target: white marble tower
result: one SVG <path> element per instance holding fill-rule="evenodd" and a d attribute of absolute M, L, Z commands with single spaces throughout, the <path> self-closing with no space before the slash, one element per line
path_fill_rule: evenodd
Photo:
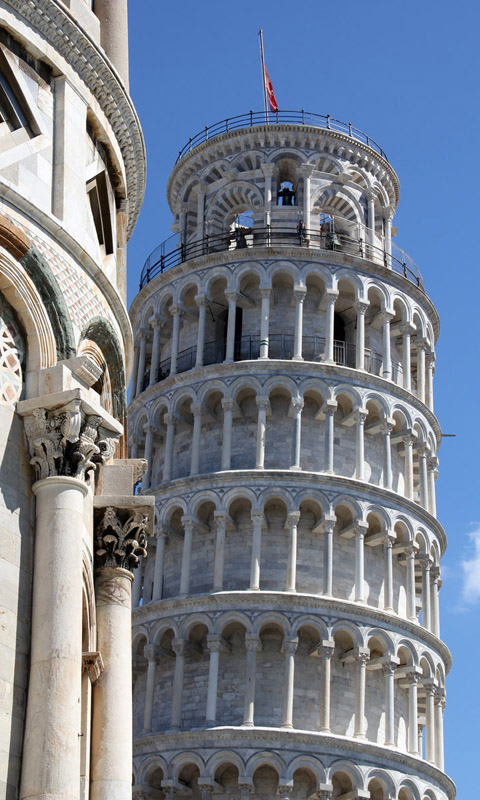
<path fill-rule="evenodd" d="M 440 427 L 433 411 L 434 349 L 440 323 L 414 262 L 392 242 L 392 222 L 399 196 L 399 182 L 383 151 L 365 134 L 332 118 L 300 113 L 282 116 L 246 115 L 206 129 L 181 151 L 166 190 L 177 234 L 148 257 L 131 311 L 136 352 L 129 425 L 132 456 L 145 456 L 149 463 L 141 489 L 156 496 L 155 540 L 134 585 L 134 796 L 156 798 L 319 798 L 389 800 L 452 800 L 455 791 L 443 764 L 443 712 L 450 653 L 439 637 L 440 560 L 447 543 L 434 507 Z"/>

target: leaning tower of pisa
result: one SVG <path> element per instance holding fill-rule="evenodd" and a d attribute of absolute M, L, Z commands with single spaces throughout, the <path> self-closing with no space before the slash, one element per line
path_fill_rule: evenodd
<path fill-rule="evenodd" d="M 149 459 L 141 490 L 156 496 L 155 537 L 134 585 L 134 797 L 234 800 L 252 798 L 411 800 L 452 800 L 456 792 L 443 763 L 443 714 L 450 653 L 439 637 L 440 560 L 447 542 L 434 508 L 440 428 L 433 411 L 434 348 L 440 322 L 414 262 L 392 242 L 400 185 L 383 149 L 364 133 L 331 118 L 300 112 L 272 116 L 248 114 L 205 129 L 180 152 L 167 187 L 175 234 L 148 257 L 131 311 L 136 347 L 130 422 L 131 456 Z"/>

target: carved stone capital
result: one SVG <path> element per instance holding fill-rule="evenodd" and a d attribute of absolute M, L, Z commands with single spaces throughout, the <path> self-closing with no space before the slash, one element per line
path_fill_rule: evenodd
<path fill-rule="evenodd" d="M 120 508 L 108 505 L 96 510 L 95 541 L 95 562 L 97 567 L 113 567 L 125 569 L 131 571 L 139 566 L 139 557 L 147 555 L 146 535 L 149 527 L 149 512 L 144 508 Z"/>
<path fill-rule="evenodd" d="M 88 675 L 93 684 L 99 677 L 103 671 L 104 665 L 102 657 L 100 652 L 95 651 L 93 652 L 82 653 L 82 671 Z"/>

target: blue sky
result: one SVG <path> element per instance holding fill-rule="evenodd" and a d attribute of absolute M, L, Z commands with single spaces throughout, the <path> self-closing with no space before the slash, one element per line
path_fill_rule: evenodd
<path fill-rule="evenodd" d="M 141 267 L 150 250 L 170 235 L 171 215 L 165 199 L 166 182 L 180 148 L 207 124 L 263 107 L 257 32 L 264 28 L 266 63 L 281 109 L 304 109 L 350 122 L 373 137 L 385 151 L 401 182 L 401 199 L 394 223 L 399 229 L 397 241 L 418 263 L 428 292 L 440 313 L 441 325 L 435 381 L 435 408 L 444 432 L 457 435 L 444 441 L 439 454 L 438 514 L 450 541 L 443 563 L 444 581 L 441 593 L 442 636 L 452 651 L 455 663 L 447 684 L 448 700 L 445 721 L 446 769 L 458 785 L 458 798 L 476 796 L 478 779 L 472 766 L 478 758 L 478 696 L 474 683 L 480 651 L 480 505 L 477 466 L 480 443 L 478 430 L 480 354 L 477 339 L 479 280 L 478 234 L 479 194 L 478 142 L 480 137 L 478 36 L 480 13 L 478 4 L 461 0 L 453 4 L 440 0 L 377 0 L 332 2 L 271 0 L 237 3 L 186 0 L 176 4 L 153 0 L 129 0 L 130 26 L 131 91 L 143 128 L 147 146 L 148 176 L 145 204 L 129 246 L 129 302 L 136 294 Z"/>

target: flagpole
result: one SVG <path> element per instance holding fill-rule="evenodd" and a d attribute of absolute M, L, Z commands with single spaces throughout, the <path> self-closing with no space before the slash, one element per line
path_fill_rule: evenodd
<path fill-rule="evenodd" d="M 263 30 L 261 29 L 259 30 L 260 50 L 261 59 L 262 75 L 263 87 L 264 99 L 265 115 L 265 119 L 267 126 L 269 123 L 268 113 L 267 98 L 266 79 L 265 70 L 264 49 L 263 46 Z"/>

